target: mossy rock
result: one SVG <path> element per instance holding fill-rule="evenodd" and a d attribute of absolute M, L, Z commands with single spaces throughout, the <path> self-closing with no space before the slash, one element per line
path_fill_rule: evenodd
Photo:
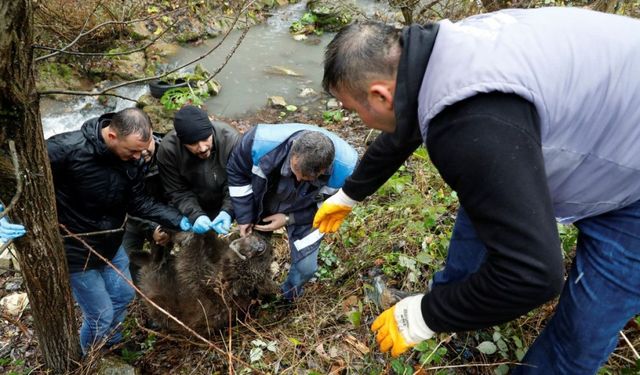
<path fill-rule="evenodd" d="M 82 75 L 72 65 L 55 62 L 47 62 L 43 63 L 37 64 L 36 79 L 37 88 L 39 91 L 52 90 L 80 90 L 80 91 L 89 89 L 93 86 L 92 82 Z M 60 99 L 64 100 L 64 97 Z"/>
<path fill-rule="evenodd" d="M 147 93 L 140 97 L 137 101 L 137 107 L 143 109 L 146 107 L 154 105 L 158 103 L 158 100 L 151 95 L 152 94 Z"/>
<path fill-rule="evenodd" d="M 144 21 L 140 22 L 136 22 L 132 24 L 128 28 L 128 32 L 132 39 L 137 40 L 144 40 L 150 38 L 152 35 L 152 33 L 147 27 Z"/>
<path fill-rule="evenodd" d="M 154 131 L 160 133 L 165 134 L 172 130 L 173 130 L 173 118 L 176 111 L 167 109 L 156 99 L 152 97 L 149 99 L 145 99 L 146 95 L 139 99 L 139 107 L 143 101 L 147 104 L 142 108 L 149 117 Z"/>
<path fill-rule="evenodd" d="M 330 32 L 334 32 L 339 30 L 343 27 L 352 22 L 354 19 L 362 17 L 362 13 L 353 2 L 332 0 L 312 0 L 307 3 L 307 9 L 316 17 L 315 25 L 317 30 L 321 30 Z"/>
<path fill-rule="evenodd" d="M 205 27 L 201 21 L 194 17 L 186 17 L 180 20 L 176 27 L 178 31 L 175 36 L 175 40 L 179 43 L 186 43 L 193 42 L 199 39 L 205 38 L 207 36 L 207 32 Z"/>
<path fill-rule="evenodd" d="M 113 75 L 125 80 L 129 80 L 143 78 L 147 62 L 144 52 L 134 52 L 114 61 L 111 67 L 112 73 Z"/>
<path fill-rule="evenodd" d="M 179 46 L 175 44 L 169 43 L 162 41 L 157 41 L 147 49 L 147 53 L 151 55 L 156 55 L 160 57 L 167 57 L 175 55 L 177 53 Z"/>

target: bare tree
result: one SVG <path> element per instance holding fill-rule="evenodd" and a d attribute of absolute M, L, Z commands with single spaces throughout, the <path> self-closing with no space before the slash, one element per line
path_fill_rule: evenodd
<path fill-rule="evenodd" d="M 0 24 L 6 32 L 0 34 L 0 201 L 10 202 L 3 214 L 9 214 L 14 221 L 23 224 L 27 229 L 27 235 L 15 241 L 16 255 L 22 270 L 34 320 L 34 327 L 46 367 L 54 373 L 69 373 L 79 362 L 81 355 L 73 301 L 69 284 L 69 275 L 65 252 L 58 228 L 52 177 L 40 119 L 39 96 L 35 86 L 34 65 L 34 47 L 53 52 L 36 60 L 41 61 L 59 54 L 84 55 L 69 49 L 76 41 L 109 23 L 99 25 L 87 31 L 83 29 L 65 48 L 52 48 L 33 45 L 33 5 L 31 0 L 0 0 Z M 117 95 L 111 92 L 116 88 L 161 77 L 172 72 L 168 71 L 155 76 L 117 84 L 98 92 L 51 91 L 40 94 L 59 93 L 71 95 Z M 218 48 L 253 1 L 244 1 L 240 7 L 230 29 L 217 44 L 204 54 L 172 71 L 188 66 L 204 58 Z M 224 67 L 246 35 L 247 29 L 238 39 L 232 50 L 210 79 Z M 146 48 L 159 38 L 155 39 L 143 46 L 120 54 L 132 53 Z M 110 54 L 91 53 L 85 55 L 109 56 Z M 120 23 L 141 22 L 146 19 L 139 19 Z"/>
<path fill-rule="evenodd" d="M 165 71 L 153 76 L 136 79 L 118 83 L 98 91 L 48 90 L 42 91 L 37 94 L 42 95 L 47 95 L 56 94 L 82 96 L 96 96 L 105 95 L 118 97 L 133 101 L 137 101 L 132 99 L 121 96 L 112 92 L 117 88 L 146 82 L 164 77 L 170 74 L 192 65 L 208 56 L 218 49 L 227 38 L 238 22 L 241 16 L 254 4 L 255 0 L 244 0 L 237 6 L 236 15 L 226 32 L 218 42 L 207 51 L 201 55 L 168 71 Z M 106 22 L 95 27 L 88 31 L 81 30 L 77 37 L 68 45 L 60 49 L 38 45 L 35 48 L 54 51 L 47 55 L 36 58 L 34 61 L 39 62 L 55 56 L 59 54 L 63 54 L 79 56 L 97 56 L 105 57 L 126 55 L 146 49 L 155 43 L 161 35 L 158 36 L 143 46 L 123 52 L 111 53 L 88 53 L 68 51 L 68 49 L 76 43 L 78 39 L 113 23 L 113 22 Z M 205 82 L 205 83 L 214 78 L 226 65 L 244 39 L 250 28 L 246 27 L 225 59 L 213 73 Z M 127 24 L 145 21 L 150 18 L 132 20 L 128 21 L 115 22 L 116 24 Z M 176 12 L 180 12 L 183 8 L 179 8 L 165 14 Z M 174 23 L 161 34 L 163 34 L 173 27 Z M 87 17 L 91 17 L 90 13 Z"/>
<path fill-rule="evenodd" d="M 31 0 L 6 1 L 1 2 L 0 23 L 5 31 L 0 34 L 0 145 L 3 149 L 3 164 L 16 164 L 9 161 L 13 152 L 17 161 L 18 176 L 0 174 L 0 183 L 3 187 L 3 194 L 11 193 L 11 187 L 21 186 L 21 197 L 17 201 L 10 196 L 3 196 L 3 201 L 16 201 L 10 214 L 16 222 L 24 224 L 27 229 L 27 236 L 16 241 L 17 257 L 21 267 L 34 319 L 34 326 L 40 347 L 47 367 L 54 373 L 67 373 L 80 358 L 81 354 L 72 298 L 69 283 L 60 281 L 69 279 L 65 253 L 57 226 L 57 218 L 52 178 L 45 145 L 40 116 L 38 96 L 35 85 L 32 42 L 33 36 L 33 13 Z M 9 139 L 15 142 L 15 150 L 8 150 Z"/>

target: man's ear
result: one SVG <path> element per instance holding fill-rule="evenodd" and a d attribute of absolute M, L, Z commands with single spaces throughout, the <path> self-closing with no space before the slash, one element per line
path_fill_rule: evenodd
<path fill-rule="evenodd" d="M 107 139 L 104 140 L 107 141 L 110 143 L 118 139 L 118 135 L 114 130 L 107 127 L 106 130 L 106 135 Z"/>
<path fill-rule="evenodd" d="M 368 97 L 369 105 L 375 109 L 385 111 L 393 111 L 394 107 L 393 101 L 395 88 L 395 81 L 384 81 L 377 81 L 370 84 L 368 92 Z"/>

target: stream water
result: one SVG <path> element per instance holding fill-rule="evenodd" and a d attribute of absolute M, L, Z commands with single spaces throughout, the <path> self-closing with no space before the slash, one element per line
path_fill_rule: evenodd
<path fill-rule="evenodd" d="M 334 35 L 328 32 L 320 36 L 312 36 L 302 42 L 294 40 L 288 30 L 291 23 L 300 18 L 305 11 L 306 1 L 277 9 L 265 23 L 252 27 L 237 50 L 216 78 L 223 85 L 220 94 L 207 100 L 206 105 L 209 113 L 230 118 L 253 112 L 266 105 L 268 96 L 283 96 L 288 103 L 298 105 L 311 99 L 299 97 L 303 89 L 311 88 L 317 93 L 321 93 L 322 63 L 324 48 Z M 85 120 L 109 111 L 116 111 L 132 105 L 130 101 L 118 99 L 106 106 L 99 103 L 92 97 L 81 97 L 69 102 L 59 102 L 49 99 L 43 99 L 41 112 L 45 138 L 58 133 L 78 129 Z M 221 65 L 242 32 L 234 30 L 220 47 L 199 63 L 212 73 Z M 218 42 L 219 38 L 208 40 L 198 46 L 181 46 L 169 63 L 176 64 L 187 62 L 202 55 Z M 368 15 L 375 13 L 387 12 L 386 1 L 366 0 L 356 0 L 357 5 Z M 137 99 L 148 91 L 147 85 L 123 87 L 116 92 L 126 97 Z M 297 76 L 276 74 L 279 68 L 285 68 L 297 74 Z"/>

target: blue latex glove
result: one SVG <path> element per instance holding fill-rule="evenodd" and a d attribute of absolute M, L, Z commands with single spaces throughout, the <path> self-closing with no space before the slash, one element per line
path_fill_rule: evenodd
<path fill-rule="evenodd" d="M 185 216 L 183 216 L 180 223 L 180 229 L 183 231 L 187 231 L 191 230 L 191 225 L 188 218 Z"/>
<path fill-rule="evenodd" d="M 212 229 L 212 223 L 208 216 L 204 215 L 200 215 L 196 220 L 193 225 L 192 229 L 194 233 L 198 234 L 202 234 Z"/>
<path fill-rule="evenodd" d="M 17 224 L 13 224 L 9 222 L 5 215 L 0 221 L 0 239 L 3 242 L 22 236 L 26 233 L 24 226 Z M 4 206 L 0 204 L 0 212 L 4 211 Z"/>
<path fill-rule="evenodd" d="M 231 217 L 228 213 L 224 211 L 220 211 L 212 223 L 212 228 L 219 234 L 228 234 L 231 226 Z"/>

